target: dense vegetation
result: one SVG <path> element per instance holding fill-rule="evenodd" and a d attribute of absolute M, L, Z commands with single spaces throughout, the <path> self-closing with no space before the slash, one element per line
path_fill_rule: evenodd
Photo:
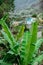
<path fill-rule="evenodd" d="M 26 28 L 26 26 L 25 22 L 22 22 L 20 25 L 17 25 L 17 23 L 15 22 L 16 24 L 16 27 L 14 24 L 13 26 L 11 20 L 13 20 L 9 18 L 8 13 L 8 12 L 13 10 L 14 7 L 13 2 L 14 4 L 14 0 L 0 0 L 0 65 L 41 65 L 39 64 L 43 62 L 43 35 L 42 38 L 37 38 L 38 28 L 39 22 L 38 21 L 40 20 L 38 18 L 36 14 L 33 14 L 32 16 L 33 18 L 37 18 L 38 20 L 37 20 L 33 23 L 31 24 L 31 28 L 29 29 Z M 19 17 L 17 18 L 13 18 L 14 21 L 20 21 L 21 20 L 25 21 L 24 20 L 24 18 Z M 42 31 L 42 36 L 43 34 L 43 29 Z M 13 28 L 13 33 L 12 31 Z M 11 26 L 13 27 L 10 27 Z"/>
<path fill-rule="evenodd" d="M 4 14 L 4 13 L 14 9 L 14 0 L 0 0 L 0 19 Z"/>
<path fill-rule="evenodd" d="M 0 23 L 2 27 L 1 34 L 2 32 L 2 37 L 0 37 L 0 47 L 1 45 L 3 49 L 0 51 L 1 56 L 0 63 L 2 65 L 11 65 L 15 64 L 20 65 L 29 65 L 27 64 L 31 65 L 35 65 L 36 63 L 36 65 L 40 63 L 43 59 L 43 55 L 42 50 L 39 55 L 38 52 L 38 51 L 40 47 L 43 42 L 43 38 L 41 39 L 37 39 L 37 34 L 38 28 L 37 21 L 33 23 L 32 24 L 31 30 L 29 31 L 25 31 L 24 33 L 25 25 L 23 24 L 18 34 L 14 37 L 10 30 L 5 22 L 7 17 L 6 15 L 5 17 L 4 17 L 0 19 Z"/>

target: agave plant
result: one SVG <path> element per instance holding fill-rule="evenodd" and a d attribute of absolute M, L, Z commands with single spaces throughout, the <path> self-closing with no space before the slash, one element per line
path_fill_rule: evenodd
<path fill-rule="evenodd" d="M 3 30 L 0 32 L 2 33 L 5 40 L 9 43 L 9 47 L 10 47 L 9 51 L 7 51 L 5 56 L 4 56 L 2 60 L 0 60 L 0 64 L 3 65 L 13 65 L 14 62 L 12 64 L 11 60 L 9 64 L 7 63 L 9 62 L 8 59 L 10 60 L 11 58 L 13 62 L 15 59 L 16 59 L 17 62 L 18 60 L 18 65 L 35 65 L 35 63 L 39 63 L 43 60 L 43 54 L 40 55 L 36 57 L 36 56 L 41 45 L 43 41 L 43 37 L 42 39 L 38 39 L 37 41 L 37 32 L 38 28 L 37 21 L 33 23 L 32 24 L 31 31 L 28 31 L 24 32 L 25 27 L 23 26 L 25 25 L 22 26 L 20 31 L 18 35 L 17 35 L 15 39 L 14 37 L 10 30 L 5 22 L 5 21 L 7 17 L 2 18 L 0 21 L 1 26 L 2 24 Z M 17 41 L 20 40 L 21 38 L 22 42 Z M 12 57 L 13 55 L 13 59 Z M 9 54 L 10 54 L 10 55 L 9 56 Z M 15 57 L 16 55 L 16 58 Z M 6 61 L 5 62 L 5 60 L 6 60 Z M 36 64 L 36 65 L 37 65 L 38 64 Z"/>

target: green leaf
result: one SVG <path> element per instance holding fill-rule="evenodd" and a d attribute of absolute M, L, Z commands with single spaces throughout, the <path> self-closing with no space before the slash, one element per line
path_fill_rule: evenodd
<path fill-rule="evenodd" d="M 33 55 L 35 50 L 35 44 L 37 41 L 37 34 L 38 28 L 37 21 L 33 23 L 31 29 L 31 34 L 30 43 L 29 41 L 30 45 L 29 56 L 28 55 L 29 60 L 27 61 L 31 61 Z"/>
<path fill-rule="evenodd" d="M 14 52 L 10 50 L 6 53 L 12 54 L 13 56 Z"/>
<path fill-rule="evenodd" d="M 20 55 L 22 59 L 21 64 L 22 65 L 27 65 L 28 64 L 28 60 L 27 62 L 28 58 L 29 53 L 28 55 L 29 51 L 30 44 L 28 43 L 30 39 L 30 36 L 31 38 L 30 31 L 29 33 L 28 31 L 24 33 L 23 42 L 22 41 L 21 51 L 21 55 Z"/>
<path fill-rule="evenodd" d="M 1 40 L 0 38 L 0 44 L 7 42 L 6 41 L 6 40 L 2 38 Z"/>
<path fill-rule="evenodd" d="M 0 65 L 14 65 L 6 62 L 3 62 L 3 60 L 0 60 Z"/>
<path fill-rule="evenodd" d="M 2 26 L 5 32 L 12 42 L 13 45 L 15 45 L 15 40 L 12 34 L 4 20 L 2 20 Z"/>
<path fill-rule="evenodd" d="M 35 53 L 38 53 L 38 51 L 40 47 L 43 42 L 43 39 L 38 39 L 35 45 Z"/>
<path fill-rule="evenodd" d="M 24 44 L 22 50 L 23 48 L 21 55 L 23 57 L 23 61 L 22 65 L 28 65 L 28 62 L 29 64 L 33 56 L 35 49 L 35 44 L 37 40 L 37 22 L 34 22 L 32 25 L 31 33 L 30 36 L 28 31 L 24 36 L 25 36 L 25 39 L 24 43 L 21 44 Z M 25 48 L 24 49 L 24 47 L 25 47 Z"/>
<path fill-rule="evenodd" d="M 4 35 L 4 37 L 9 43 L 10 44 L 10 47 L 14 52 L 18 52 L 18 47 L 19 47 L 19 44 L 16 41 L 13 35 L 5 22 L 5 20 L 3 18 L 1 20 L 2 23 L 1 23 L 2 27 L 3 27 L 4 31 L 2 31 L 2 33 Z M 15 46 L 18 46 L 18 47 Z M 6 19 L 6 18 L 5 18 Z M 15 47 L 16 47 L 16 48 Z"/>
<path fill-rule="evenodd" d="M 40 64 L 43 59 L 43 54 L 41 55 L 40 55 L 34 59 L 32 64 L 30 65 L 36 65 L 36 62 L 38 64 L 39 62 Z"/>
<path fill-rule="evenodd" d="M 1 32 L 3 35 L 6 41 L 7 40 L 10 44 L 10 47 L 13 51 L 14 45 L 12 45 L 12 42 L 8 36 L 4 31 L 1 31 Z"/>
<path fill-rule="evenodd" d="M 26 26 L 22 25 L 20 31 L 17 36 L 16 39 L 17 41 L 23 36 L 25 27 Z"/>

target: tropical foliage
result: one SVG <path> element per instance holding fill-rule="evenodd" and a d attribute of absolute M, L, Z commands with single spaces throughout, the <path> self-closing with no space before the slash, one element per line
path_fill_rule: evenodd
<path fill-rule="evenodd" d="M 43 53 L 40 52 L 40 54 L 38 55 L 38 51 L 42 43 L 43 43 L 43 38 L 42 39 L 37 39 L 37 31 L 38 31 L 38 25 L 37 25 L 37 21 L 36 22 L 32 23 L 31 31 L 26 31 L 24 32 L 25 26 L 24 25 L 22 25 L 21 29 L 18 35 L 14 38 L 13 34 L 11 32 L 7 25 L 6 22 L 5 22 L 7 18 L 7 16 L 4 17 L 2 19 L 0 19 L 0 24 L 1 24 L 3 30 L 1 30 L 1 33 L 2 33 L 4 39 L 3 39 L 2 38 L 0 39 L 0 46 L 2 44 L 5 45 L 6 48 L 7 48 L 7 51 L 5 51 L 3 57 L 0 59 L 0 63 L 1 65 L 13 65 L 13 62 L 14 64 L 17 63 L 18 65 L 34 65 L 40 63 L 43 60 Z M 6 43 L 7 43 L 7 47 L 6 47 Z M 5 41 L 7 42 L 5 43 Z M 4 41 L 4 42 L 3 41 Z M 2 52 L 3 52 L 3 51 Z"/>

